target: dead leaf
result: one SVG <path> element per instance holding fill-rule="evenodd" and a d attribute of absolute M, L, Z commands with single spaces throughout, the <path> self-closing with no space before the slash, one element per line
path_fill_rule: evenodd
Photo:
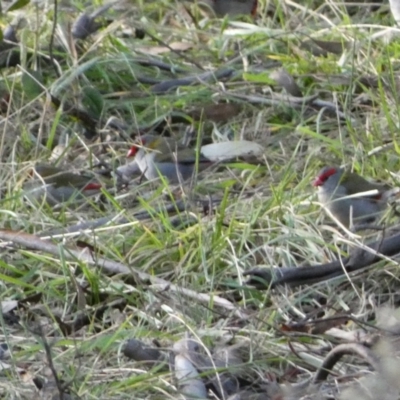
<path fill-rule="evenodd" d="M 289 324 L 282 324 L 280 329 L 284 332 L 298 332 L 312 334 L 323 334 L 328 330 L 335 327 L 345 324 L 348 320 L 348 316 L 338 316 L 334 317 L 329 317 L 324 319 L 320 319 L 310 320 L 304 322 Z"/>
<path fill-rule="evenodd" d="M 13 310 L 18 307 L 18 301 L 14 300 L 6 300 L 8 301 L 4 301 L 0 302 L 0 306 L 2 314 L 5 314 Z"/>
<path fill-rule="evenodd" d="M 201 153 L 207 158 L 213 161 L 218 161 L 227 160 L 239 157 L 257 157 L 262 155 L 265 151 L 264 147 L 254 142 L 250 141 L 242 140 L 236 141 L 231 141 L 216 143 L 205 145 L 201 147 Z"/>

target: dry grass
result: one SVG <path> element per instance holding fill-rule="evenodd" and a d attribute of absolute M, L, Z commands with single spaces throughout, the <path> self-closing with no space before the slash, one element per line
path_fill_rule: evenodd
<path fill-rule="evenodd" d="M 366 5 L 350 16 L 343 3 L 310 1 L 306 4 L 261 1 L 257 23 L 212 19 L 194 11 L 196 23 L 183 11 L 181 1 L 134 2 L 125 10 L 108 11 L 115 21 L 83 43 L 83 49 L 76 52 L 65 47 L 69 34 L 57 30 L 60 78 L 48 65 L 41 66 L 46 90 L 61 99 L 95 112 L 97 107 L 86 87 L 95 88 L 94 100 L 103 102 L 98 127 L 100 135 L 93 140 L 85 140 L 83 125 L 52 107 L 47 96 L 36 92 L 20 78 L 35 67 L 23 60 L 20 67 L 2 69 L 1 85 L 10 93 L 9 107 L 0 114 L 1 197 L 0 219 L 3 228 L 35 234 L 120 212 L 129 221 L 53 241 L 75 248 L 78 239 L 94 246 L 97 255 L 132 267 L 209 297 L 209 302 L 129 277 L 109 276 L 84 263 L 57 256 L 4 244 L 0 263 L 0 304 L 17 299 L 18 307 L 0 318 L 3 330 L 0 341 L 8 344 L 11 355 L 0 375 L 0 397 L 6 399 L 29 399 L 46 395 L 46 387 L 39 392 L 32 379 L 53 383 L 45 348 L 50 349 L 53 366 L 70 391 L 85 399 L 180 399 L 179 388 L 171 372 L 156 366 L 152 370 L 123 356 L 122 346 L 130 337 L 148 344 L 156 342 L 166 352 L 189 331 L 208 348 L 237 345 L 241 363 L 234 373 L 264 392 L 276 389 L 271 382 L 290 385 L 312 377 L 330 349 L 338 343 L 365 340 L 376 333 L 372 326 L 381 307 L 398 307 L 398 261 L 383 261 L 361 273 L 310 286 L 291 289 L 283 287 L 262 292 L 243 286 L 243 272 L 260 265 L 285 267 L 328 262 L 348 250 L 346 235 L 331 225 L 316 203 L 310 182 L 322 164 L 348 164 L 361 174 L 397 185 L 399 166 L 398 60 L 400 51 L 397 40 L 378 36 L 393 23 L 386 12 L 368 12 Z M 191 211 L 181 217 L 195 216 L 197 222 L 179 230 L 166 213 L 153 213 L 153 217 L 139 222 L 132 214 L 170 203 L 170 195 L 143 182 L 131 184 L 132 201 L 120 202 L 112 179 L 103 203 L 94 202 L 75 209 L 68 206 L 58 209 L 29 204 L 23 196 L 23 184 L 29 177 L 29 168 L 37 161 L 55 161 L 66 168 L 89 169 L 101 161 L 114 169 L 125 162 L 126 138 L 136 127 L 150 124 L 174 110 L 186 110 L 225 100 L 242 105 L 242 111 L 225 123 L 195 122 L 196 132 L 217 140 L 218 134 L 258 141 L 266 147 L 265 157 L 256 168 L 239 164 L 201 174 L 193 189 L 183 188 Z M 207 70 L 228 66 L 238 71 L 235 80 L 184 87 L 159 96 L 152 95 L 149 85 L 136 82 L 145 76 L 160 81 L 173 78 L 174 74 L 138 63 L 161 44 L 147 35 L 143 40 L 135 38 L 132 29 L 143 28 L 163 42 L 191 44 L 183 53 L 168 51 L 154 57 L 187 71 L 179 76 L 201 73 L 195 63 Z M 274 105 L 252 104 L 234 96 L 243 95 L 270 98 L 270 92 L 282 92 L 270 77 L 271 70 L 282 66 L 293 76 L 305 96 L 316 95 L 338 107 L 347 118 L 340 118 L 334 109 L 302 105 L 294 107 L 283 99 Z M 357 357 L 349 357 L 335 369 L 336 377 L 307 395 L 295 388 L 284 388 L 268 398 L 325 398 L 332 389 L 334 398 L 339 398 L 345 386 L 368 374 L 368 365 Z M 19 34 L 23 48 L 46 53 L 52 26 L 51 9 L 37 13 L 33 5 L 25 7 L 27 25 Z M 374 389 L 352 389 L 358 398 L 396 399 L 398 386 L 388 374 L 390 359 L 370 382 Z M 308 38 L 344 43 L 344 52 L 316 57 L 301 46 Z M 351 314 L 351 322 L 333 324 L 329 333 L 314 333 L 313 320 Z M 215 199 L 220 202 L 211 215 L 204 215 L 193 198 Z M 112 115 L 129 126 L 121 133 L 105 124 Z M 228 299 L 241 314 L 213 303 L 214 294 Z M 64 24 L 78 14 L 59 9 L 59 21 Z M 184 134 L 186 124 L 173 125 L 173 134 Z M 307 321 L 311 328 L 299 330 L 291 325 Z M 395 351 L 385 348 L 377 353 L 383 358 Z M 12 13 L 2 16 L 4 24 L 12 19 Z M 374 86 L 364 82 L 365 77 L 374 78 Z M 395 312 L 385 318 L 397 321 Z"/>

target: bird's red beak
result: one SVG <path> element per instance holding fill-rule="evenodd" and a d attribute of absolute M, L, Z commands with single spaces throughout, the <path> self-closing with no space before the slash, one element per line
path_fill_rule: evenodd
<path fill-rule="evenodd" d="M 102 187 L 103 186 L 99 183 L 94 182 L 87 184 L 83 189 L 83 191 L 96 190 L 100 190 Z"/>
<path fill-rule="evenodd" d="M 320 176 L 318 176 L 314 181 L 312 184 L 314 187 L 322 186 L 324 182 L 323 179 L 322 180 Z"/>
<path fill-rule="evenodd" d="M 127 154 L 127 158 L 134 157 L 138 151 L 138 149 L 139 149 L 137 145 L 133 145 L 129 150 Z"/>
<path fill-rule="evenodd" d="M 145 144 L 145 139 L 138 137 L 136 141 L 137 144 L 133 145 L 129 150 L 127 154 L 127 158 L 135 157 L 139 149 L 143 147 Z"/>
<path fill-rule="evenodd" d="M 337 173 L 337 168 L 332 167 L 330 168 L 326 168 L 323 170 L 321 172 L 317 177 L 313 183 L 313 186 L 316 187 L 324 185 L 324 184 L 330 176 L 331 176 Z"/>

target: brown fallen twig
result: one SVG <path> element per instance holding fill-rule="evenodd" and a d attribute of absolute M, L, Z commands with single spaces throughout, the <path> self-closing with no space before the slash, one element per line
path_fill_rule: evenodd
<path fill-rule="evenodd" d="M 190 289 L 184 288 L 142 271 L 132 266 L 128 266 L 122 263 L 101 257 L 94 257 L 93 254 L 86 249 L 82 251 L 78 251 L 70 248 L 60 243 L 56 244 L 31 234 L 9 230 L 0 230 L 0 240 L 6 241 L 33 250 L 42 251 L 57 256 L 61 256 L 66 260 L 84 262 L 91 266 L 97 267 L 110 274 L 133 275 L 141 281 L 149 281 L 153 285 L 160 287 L 165 291 L 169 291 L 195 299 L 203 303 L 210 304 L 212 303 L 233 312 L 240 318 L 248 318 L 245 312 L 239 310 L 237 306 L 222 297 L 211 294 L 199 293 Z"/>

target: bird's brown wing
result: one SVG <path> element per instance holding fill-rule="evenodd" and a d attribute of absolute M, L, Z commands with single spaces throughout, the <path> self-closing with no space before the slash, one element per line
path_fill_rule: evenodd
<path fill-rule="evenodd" d="M 191 148 L 179 147 L 177 148 L 171 148 L 169 152 L 163 153 L 158 153 L 155 157 L 155 161 L 158 162 L 176 163 L 185 164 L 195 164 L 198 157 L 199 163 L 207 162 L 211 162 L 200 153 L 197 157 L 197 153 L 195 149 Z"/>
<path fill-rule="evenodd" d="M 387 185 L 371 182 L 367 180 L 361 176 L 355 173 L 348 172 L 344 176 L 343 181 L 352 182 L 352 184 L 347 186 L 348 194 L 351 195 L 358 193 L 367 192 L 373 190 L 377 190 L 379 193 L 370 197 L 374 198 L 378 198 L 381 196 L 382 192 L 386 191 L 391 188 Z"/>

